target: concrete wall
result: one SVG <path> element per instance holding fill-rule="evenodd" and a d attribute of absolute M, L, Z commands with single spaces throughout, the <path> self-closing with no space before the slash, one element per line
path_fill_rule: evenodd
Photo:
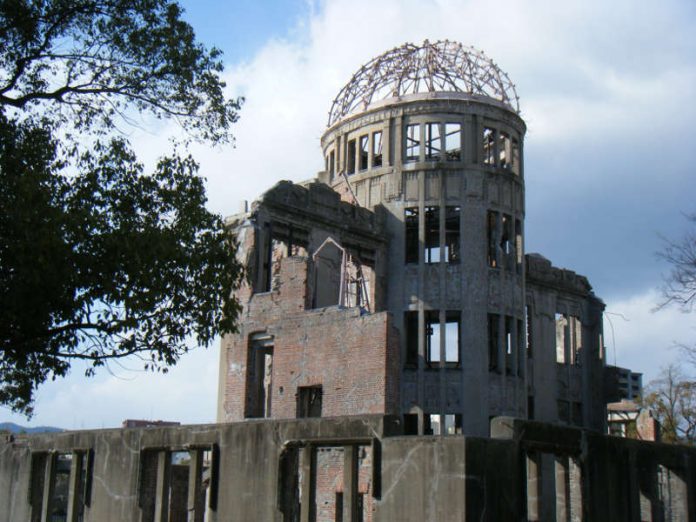
<path fill-rule="evenodd" d="M 395 418 L 371 416 L 283 421 L 248 421 L 244 423 L 179 427 L 90 431 L 16 437 L 0 443 L 0 522 L 49 520 L 52 454 L 94 452 L 86 477 L 91 483 L 91 493 L 84 509 L 84 522 L 168 520 L 167 505 L 186 506 L 190 521 L 242 520 L 335 522 L 338 509 L 346 520 L 382 521 L 467 521 L 536 520 L 617 522 L 642 520 L 677 521 L 696 520 L 696 449 L 606 436 L 578 429 L 500 417 L 492 420 L 491 438 L 402 436 Z M 188 451 L 189 456 L 212 447 L 218 456 L 200 481 L 196 478 L 201 470 L 193 460 L 167 465 L 172 452 Z M 70 491 L 70 499 L 79 499 L 80 487 Z M 189 481 L 174 483 L 188 469 Z M 71 513 L 82 503 L 71 501 Z"/>

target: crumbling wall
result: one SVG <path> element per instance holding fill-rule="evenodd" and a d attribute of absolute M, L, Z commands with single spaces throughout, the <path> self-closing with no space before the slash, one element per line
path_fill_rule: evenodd
<path fill-rule="evenodd" d="M 86 475 L 92 485 L 88 505 L 84 505 L 84 522 L 148 521 L 173 519 L 168 494 L 184 495 L 182 487 L 177 493 L 174 466 L 195 468 L 195 461 L 172 463 L 171 455 L 211 449 L 210 471 L 201 481 L 181 479 L 178 484 L 187 483 L 187 499 L 204 489 L 206 502 L 187 502 L 188 521 L 256 520 L 284 522 L 304 520 L 423 521 L 576 520 L 626 522 L 637 520 L 696 520 L 696 452 L 693 448 L 612 437 L 581 429 L 500 417 L 491 422 L 491 438 L 456 436 L 401 436 L 401 428 L 394 417 L 364 416 L 327 419 L 277 420 L 194 426 L 103 430 L 20 436 L 0 441 L 0 522 L 27 522 L 47 519 L 42 512 L 49 494 L 44 485 L 32 478 L 32 464 L 47 456 L 33 472 L 50 484 L 55 474 L 48 465 L 53 455 L 92 451 L 93 463 Z M 72 504 L 79 496 L 78 488 L 70 490 Z"/>
<path fill-rule="evenodd" d="M 604 303 L 595 296 L 587 279 L 571 271 L 555 267 L 545 258 L 537 254 L 528 254 L 526 258 L 526 306 L 527 318 L 529 419 L 549 422 L 558 422 L 603 431 L 606 423 L 606 407 L 604 393 L 604 355 L 602 321 Z"/>

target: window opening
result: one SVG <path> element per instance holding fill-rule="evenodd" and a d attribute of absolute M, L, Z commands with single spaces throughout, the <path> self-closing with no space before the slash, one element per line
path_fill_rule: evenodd
<path fill-rule="evenodd" d="M 525 334 L 523 326 L 524 324 L 523 320 L 519 319 L 516 319 L 516 345 L 517 363 L 518 361 L 517 370 L 517 375 L 523 375 L 523 371 L 525 362 L 525 356 L 523 347 L 525 346 Z"/>
<path fill-rule="evenodd" d="M 445 123 L 445 142 L 446 160 L 451 162 L 460 161 L 462 157 L 461 148 L 462 150 L 462 140 L 461 123 Z"/>
<path fill-rule="evenodd" d="M 555 314 L 556 336 L 556 362 L 563 364 L 567 362 L 565 349 L 566 343 L 566 328 L 568 324 L 568 320 L 566 315 L 558 313 Z"/>
<path fill-rule="evenodd" d="M 308 233 L 304 230 L 285 223 L 278 222 L 268 223 L 264 223 L 264 234 L 265 240 L 262 249 L 262 271 L 260 291 L 265 292 L 278 289 L 280 284 L 280 278 L 281 260 L 288 256 L 307 256 Z"/>
<path fill-rule="evenodd" d="M 463 423 L 461 414 L 447 414 L 443 416 L 445 417 L 444 427 L 444 435 L 453 435 L 462 434 Z"/>
<path fill-rule="evenodd" d="M 418 263 L 419 242 L 418 235 L 419 210 L 417 207 L 405 208 L 405 263 Z"/>
<path fill-rule="evenodd" d="M 439 313 L 438 311 L 425 311 L 425 333 L 426 355 L 426 361 L 428 366 L 435 365 L 440 362 L 440 342 L 441 334 L 440 330 Z"/>
<path fill-rule="evenodd" d="M 424 414 L 424 435 L 441 435 L 440 414 Z"/>
<path fill-rule="evenodd" d="M 328 166 L 331 179 L 333 180 L 333 179 L 335 175 L 335 151 L 331 151 L 329 155 L 329 166 Z"/>
<path fill-rule="evenodd" d="M 484 127 L 483 132 L 483 163 L 486 165 L 495 165 L 495 133 L 494 129 L 488 127 Z"/>
<path fill-rule="evenodd" d="M 577 426 L 583 426 L 583 410 L 581 402 L 571 402 L 572 414 L 572 423 Z"/>
<path fill-rule="evenodd" d="M 570 363 L 579 366 L 581 363 L 582 339 L 582 324 L 579 318 L 575 316 L 569 316 L 570 336 Z"/>
<path fill-rule="evenodd" d="M 251 334 L 249 341 L 249 363 L 247 375 L 247 389 L 248 394 L 246 418 L 271 418 L 272 392 L 273 358 L 274 336 L 264 333 Z"/>
<path fill-rule="evenodd" d="M 460 218 L 461 208 L 458 206 L 446 206 L 445 227 L 445 248 L 444 253 L 445 261 L 449 263 L 458 263 L 460 258 L 459 250 L 460 242 Z"/>
<path fill-rule="evenodd" d="M 502 168 L 507 169 L 511 169 L 511 160 L 512 156 L 510 135 L 504 132 L 500 132 L 498 136 L 499 141 L 498 146 L 498 165 Z"/>
<path fill-rule="evenodd" d="M 310 418 L 321 417 L 322 407 L 322 385 L 310 386 L 298 387 L 297 398 L 297 418 Z"/>
<path fill-rule="evenodd" d="M 403 414 L 403 435 L 418 435 L 418 414 Z"/>
<path fill-rule="evenodd" d="M 412 124 L 407 126 L 406 139 L 406 161 L 418 161 L 420 157 L 421 138 L 420 133 L 420 124 Z"/>
<path fill-rule="evenodd" d="M 499 339 L 499 314 L 488 314 L 488 337 L 489 367 L 489 371 L 493 371 L 498 372 L 499 370 L 498 351 Z"/>
<path fill-rule="evenodd" d="M 488 263 L 489 267 L 496 268 L 499 266 L 498 261 L 497 249 L 498 226 L 497 228 L 498 213 L 494 211 L 489 210 L 487 214 L 487 229 L 488 251 Z"/>
<path fill-rule="evenodd" d="M 187 520 L 188 512 L 189 469 L 191 462 L 191 458 L 188 451 L 172 451 L 169 456 L 170 460 L 169 464 L 168 499 L 168 509 L 169 515 L 168 520 L 173 521 L 183 521 Z"/>
<path fill-rule="evenodd" d="M 418 311 L 408 311 L 404 313 L 406 341 L 406 355 L 405 366 L 413 368 L 417 367 L 418 361 Z"/>
<path fill-rule="evenodd" d="M 523 251 L 522 240 L 522 229 L 521 222 L 518 218 L 515 221 L 515 245 L 516 267 L 516 272 L 518 275 L 522 275 L 523 259 L 524 255 Z"/>
<path fill-rule="evenodd" d="M 570 411 L 569 402 L 565 400 L 558 400 L 557 403 L 558 413 L 558 417 L 559 421 L 567 423 L 571 422 L 570 421 Z"/>
<path fill-rule="evenodd" d="M 355 173 L 355 169 L 356 167 L 355 163 L 356 159 L 356 140 L 355 139 L 348 141 L 347 151 L 347 155 L 346 162 L 347 160 L 346 171 L 346 175 L 351 175 Z"/>
<path fill-rule="evenodd" d="M 359 138 L 360 151 L 359 160 L 359 170 L 362 171 L 367 170 L 368 166 L 369 140 L 367 134 Z"/>
<path fill-rule="evenodd" d="M 383 162 L 382 141 L 382 131 L 377 131 L 372 134 L 372 168 L 382 167 Z"/>
<path fill-rule="evenodd" d="M 425 123 L 425 156 L 426 160 L 438 160 L 440 157 L 441 146 L 440 125 L 439 123 Z"/>
<path fill-rule="evenodd" d="M 520 152 L 519 141 L 513 137 L 512 142 L 512 170 L 515 175 L 520 175 L 521 171 L 520 158 Z"/>
<path fill-rule="evenodd" d="M 460 332 L 461 324 L 460 317 L 461 315 L 459 311 L 446 311 L 445 334 L 445 362 L 458 365 L 460 362 Z"/>
<path fill-rule="evenodd" d="M 52 485 L 49 489 L 51 494 L 48 511 L 50 520 L 61 521 L 67 520 L 67 515 L 69 492 L 69 482 L 70 472 L 73 461 L 73 453 L 60 453 L 53 456 L 54 464 L 53 473 L 51 477 Z"/>
<path fill-rule="evenodd" d="M 532 311 L 530 306 L 525 306 L 526 332 L 526 349 L 528 358 L 532 358 L 534 354 L 533 353 L 532 323 Z"/>
<path fill-rule="evenodd" d="M 514 350 L 513 341 L 514 343 L 512 328 L 513 318 L 509 316 L 505 316 L 505 342 L 506 364 L 506 372 L 508 375 L 513 373 L 513 366 Z"/>
<path fill-rule="evenodd" d="M 502 214 L 502 227 L 500 241 L 500 252 L 502 253 L 504 261 L 499 264 L 504 265 L 505 269 L 510 270 L 512 269 L 511 259 L 512 255 L 512 219 L 510 215 L 506 214 Z"/>
<path fill-rule="evenodd" d="M 436 263 L 440 262 L 441 258 L 440 237 L 439 235 L 440 227 L 440 209 L 436 206 L 425 207 L 425 263 Z"/>

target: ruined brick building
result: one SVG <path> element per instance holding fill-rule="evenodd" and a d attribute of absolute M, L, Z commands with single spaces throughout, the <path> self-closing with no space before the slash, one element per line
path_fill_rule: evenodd
<path fill-rule="evenodd" d="M 332 103 L 327 129 L 320 140 L 326 167 L 315 179 L 298 185 L 282 180 L 253 203 L 249 211 L 231 218 L 238 234 L 241 256 L 248 269 L 248 280 L 238 295 L 244 307 L 239 333 L 222 339 L 218 421 L 239 421 L 251 418 L 327 417 L 375 413 L 399 415 L 406 433 L 488 435 L 490 418 L 505 415 L 603 430 L 606 414 L 603 391 L 602 301 L 595 296 L 586 278 L 554 266 L 541 255 L 524 253 L 525 184 L 524 149 L 525 124 L 520 116 L 517 93 L 509 77 L 482 53 L 453 42 L 425 42 L 422 46 L 406 45 L 389 51 L 361 67 Z"/>

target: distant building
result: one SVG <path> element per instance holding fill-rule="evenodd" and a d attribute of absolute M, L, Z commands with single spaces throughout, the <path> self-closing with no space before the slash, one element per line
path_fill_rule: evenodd
<path fill-rule="evenodd" d="M 605 369 L 605 395 L 608 403 L 617 402 L 624 400 L 635 401 L 642 395 L 642 373 L 638 373 L 634 372 L 629 369 L 615 366 L 607 366 Z"/>
<path fill-rule="evenodd" d="M 609 434 L 615 436 L 650 441 L 660 441 L 660 427 L 659 423 L 653 416 L 651 411 L 640 407 L 639 405 L 632 401 L 624 399 L 623 401 L 611 403 L 607 405 L 608 415 L 607 421 Z"/>
<path fill-rule="evenodd" d="M 157 420 L 146 420 L 128 419 L 123 421 L 122 426 L 124 428 L 142 428 L 155 427 L 174 426 L 178 426 L 181 424 L 178 422 L 167 421 Z"/>

